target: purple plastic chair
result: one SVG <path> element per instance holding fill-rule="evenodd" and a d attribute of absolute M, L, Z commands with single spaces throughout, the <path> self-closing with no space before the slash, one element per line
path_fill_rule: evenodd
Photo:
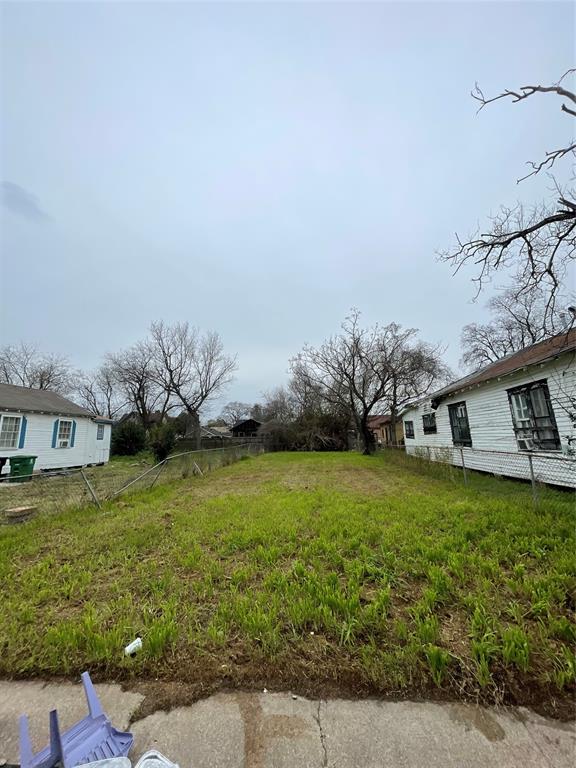
<path fill-rule="evenodd" d="M 50 731 L 50 745 L 34 755 L 29 734 L 28 719 L 26 715 L 21 716 L 19 725 L 20 731 L 20 758 L 21 768 L 52 768 L 58 763 L 64 768 L 71 768 L 86 763 L 112 757 L 127 756 L 133 743 L 133 735 L 128 732 L 121 732 L 114 728 L 103 710 L 88 673 L 84 672 L 81 677 L 89 711 L 89 715 L 72 726 L 69 730 L 62 733 L 59 727 L 57 711 L 53 710 L 49 713 Z"/>

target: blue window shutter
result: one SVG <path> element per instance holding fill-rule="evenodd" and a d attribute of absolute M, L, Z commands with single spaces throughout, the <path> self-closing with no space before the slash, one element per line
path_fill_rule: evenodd
<path fill-rule="evenodd" d="M 18 448 L 21 449 L 24 447 L 25 439 L 27 424 L 27 418 L 24 416 L 22 416 L 21 426 L 19 439 Z"/>
<path fill-rule="evenodd" d="M 72 421 L 71 436 L 70 443 L 70 447 L 74 447 L 75 438 L 76 426 L 76 421 L 74 420 Z"/>
<path fill-rule="evenodd" d="M 56 447 L 58 433 L 59 419 L 56 419 L 53 426 L 52 441 L 52 448 Z"/>

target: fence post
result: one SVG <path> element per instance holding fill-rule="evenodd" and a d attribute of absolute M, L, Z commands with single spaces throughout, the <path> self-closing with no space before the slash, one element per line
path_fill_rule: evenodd
<path fill-rule="evenodd" d="M 427 456 L 429 463 L 431 460 L 431 450 L 430 446 L 428 446 L 426 448 L 427 452 Z"/>
<path fill-rule="evenodd" d="M 535 507 L 538 503 L 538 493 L 534 471 L 533 466 L 533 458 L 531 454 L 528 454 L 528 458 L 529 464 L 530 474 L 532 489 L 533 501 Z"/>
<path fill-rule="evenodd" d="M 93 488 L 85 474 L 83 469 L 81 469 L 80 472 L 83 479 L 89 491 L 93 501 L 99 509 L 101 506 Z"/>
<path fill-rule="evenodd" d="M 467 472 L 465 464 L 463 447 L 460 448 L 462 466 L 463 472 L 464 484 L 467 485 L 468 480 L 467 476 Z"/>

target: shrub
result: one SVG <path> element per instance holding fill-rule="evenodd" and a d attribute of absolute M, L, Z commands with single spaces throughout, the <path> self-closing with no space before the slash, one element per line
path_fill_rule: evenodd
<path fill-rule="evenodd" d="M 158 462 L 165 460 L 174 447 L 176 440 L 176 432 L 173 424 L 169 423 L 164 423 L 154 427 L 150 432 L 149 440 L 150 446 L 154 454 L 155 460 Z"/>
<path fill-rule="evenodd" d="M 146 445 L 146 432 L 143 426 L 139 422 L 128 420 L 114 427 L 112 433 L 112 440 L 111 445 L 112 453 L 116 455 L 134 455 L 145 449 Z"/>

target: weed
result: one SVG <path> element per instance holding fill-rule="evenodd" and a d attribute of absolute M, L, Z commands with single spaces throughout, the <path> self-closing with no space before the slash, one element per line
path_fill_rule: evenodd
<path fill-rule="evenodd" d="M 504 661 L 508 664 L 512 663 L 519 667 L 522 671 L 527 671 L 529 663 L 529 642 L 525 631 L 517 627 L 511 627 L 503 631 L 502 638 L 502 654 Z"/>
<path fill-rule="evenodd" d="M 432 678 L 435 684 L 440 687 L 445 676 L 446 671 L 451 658 L 449 653 L 444 649 L 434 645 L 430 645 L 426 647 L 425 652 Z"/>

